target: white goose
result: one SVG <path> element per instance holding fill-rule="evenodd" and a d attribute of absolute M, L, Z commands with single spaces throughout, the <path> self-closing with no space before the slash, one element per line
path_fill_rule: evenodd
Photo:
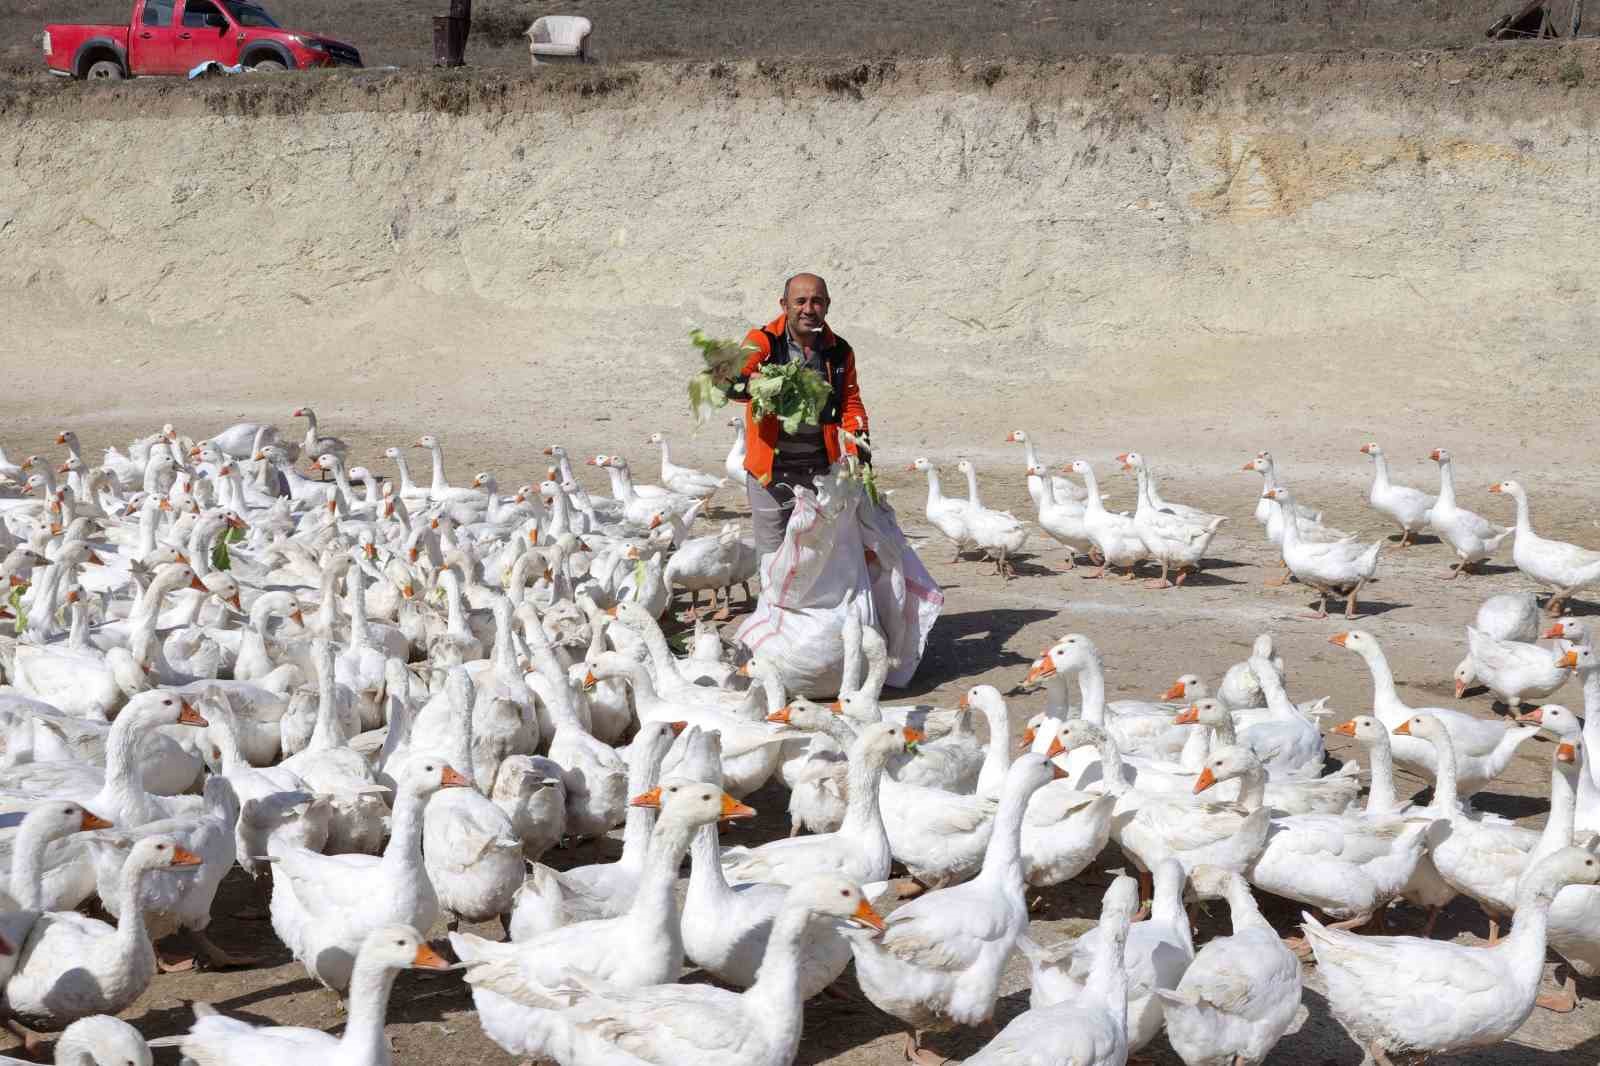
<path fill-rule="evenodd" d="M 1600 552 L 1569 543 L 1538 536 L 1533 530 L 1526 490 L 1518 481 L 1506 480 L 1491 486 L 1490 492 L 1511 495 L 1516 503 L 1516 521 L 1512 557 L 1517 568 L 1535 581 L 1556 589 L 1545 607 L 1552 616 L 1560 615 L 1566 600 L 1578 591 L 1600 580 Z"/>
<path fill-rule="evenodd" d="M 1189 920 L 1184 908 L 1185 873 L 1181 864 L 1168 859 L 1154 871 L 1155 891 L 1148 920 L 1140 921 L 1122 934 L 1126 939 L 1122 968 L 1126 974 L 1127 1049 L 1133 1052 L 1145 1046 L 1162 1030 L 1163 1002 L 1156 990 L 1174 991 L 1195 955 Z M 1101 924 L 1061 949 L 1040 949 L 1025 938 L 1018 942 L 1029 962 L 1032 979 L 1031 1010 L 1077 1000 L 1091 990 L 1110 937 L 1117 935 L 1117 926 L 1102 919 Z M 1129 898 L 1126 905 L 1130 918 L 1137 905 L 1137 884 L 1132 877 L 1117 877 L 1112 886 L 1122 885 Z"/>
<path fill-rule="evenodd" d="M 1435 717 L 1449 733 L 1457 758 L 1457 780 L 1462 796 L 1469 796 L 1506 769 L 1518 746 L 1534 733 L 1505 722 L 1480 718 L 1458 710 L 1438 707 L 1412 708 L 1399 698 L 1391 668 L 1376 638 L 1364 631 L 1354 630 L 1334 634 L 1328 642 L 1357 652 L 1367 664 L 1373 683 L 1373 715 L 1391 731 L 1421 710 Z M 1437 773 L 1437 755 L 1433 746 L 1397 737 L 1393 745 L 1394 759 L 1434 777 Z"/>
<path fill-rule="evenodd" d="M 1170 509 L 1172 505 L 1159 506 L 1152 490 L 1149 471 L 1138 453 L 1129 452 L 1118 456 L 1125 469 L 1134 471 L 1138 482 L 1138 497 L 1134 518 L 1134 529 L 1150 555 L 1162 565 L 1160 577 L 1145 582 L 1145 588 L 1162 589 L 1182 584 L 1191 573 L 1197 571 L 1200 562 L 1216 533 L 1226 520 L 1224 516 L 1206 516 L 1203 523 Z M 1184 508 L 1187 514 L 1204 515 L 1191 508 Z M 1175 570 L 1177 577 L 1175 582 L 1169 580 L 1168 575 Z"/>
<path fill-rule="evenodd" d="M 1018 553 L 1027 542 L 1027 527 L 1009 511 L 995 511 L 994 507 L 985 507 L 978 495 L 978 470 L 969 459 L 962 459 L 954 468 L 966 475 L 966 529 L 976 545 L 995 558 L 995 572 L 1009 580 L 1014 572 L 1007 556 Z"/>
<path fill-rule="evenodd" d="M 728 479 L 715 477 L 699 470 L 681 466 L 672 462 L 669 443 L 661 432 L 653 432 L 646 443 L 659 445 L 661 452 L 661 484 L 670 490 L 697 499 L 708 499 L 728 483 Z"/>
<path fill-rule="evenodd" d="M 119 1019 L 105 1015 L 95 1015 L 76 1021 L 64 1030 L 56 1044 L 53 1059 L 56 1066 L 154 1066 L 150 1046 L 136 1028 Z M 38 1066 L 26 1060 L 0 1055 L 0 1066 Z"/>
<path fill-rule="evenodd" d="M 1361 447 L 1360 451 L 1372 459 L 1374 468 L 1372 484 L 1367 499 L 1373 508 L 1389 516 L 1403 530 L 1399 547 L 1406 547 L 1414 535 L 1429 526 L 1430 512 L 1437 498 L 1416 489 L 1391 483 L 1386 455 L 1376 442 L 1369 442 Z"/>
<path fill-rule="evenodd" d="M 1156 992 L 1164 1002 L 1168 1039 L 1184 1062 L 1196 1066 L 1259 1066 L 1286 1032 L 1299 1011 L 1302 997 L 1301 966 L 1260 912 L 1248 883 L 1239 874 L 1220 874 L 1232 921 L 1232 934 L 1208 941 L 1195 956 L 1175 990 Z M 1216 879 L 1216 872 L 1203 867 L 1195 872 L 1207 880 Z"/>
<path fill-rule="evenodd" d="M 1494 696 L 1516 713 L 1525 699 L 1540 700 L 1552 694 L 1564 684 L 1577 664 L 1576 652 L 1568 648 L 1551 649 L 1537 644 L 1498 640 L 1468 625 L 1467 629 L 1469 652 L 1467 669 L 1458 668 L 1454 678 L 1456 699 L 1460 699 L 1474 681 L 1482 681 Z"/>
<path fill-rule="evenodd" d="M 1582 722 L 1570 711 L 1558 705 L 1545 705 L 1524 717 L 1556 736 L 1558 747 L 1552 779 L 1552 803 L 1546 826 L 1533 852 L 1531 864 L 1561 848 L 1574 844 L 1574 820 L 1577 799 L 1573 779 L 1588 774 Z M 1550 946 L 1566 959 L 1574 974 L 1590 978 L 1600 972 L 1600 886 L 1574 885 L 1561 890 L 1552 905 L 1548 935 Z M 1538 1005 L 1565 1013 L 1577 1007 L 1574 977 L 1570 974 L 1560 994 L 1541 994 Z"/>
<path fill-rule="evenodd" d="M 276 860 L 275 879 L 284 878 L 293 890 L 273 897 L 272 929 L 318 981 L 341 993 L 349 988 L 356 955 L 369 932 L 378 927 L 399 922 L 415 927 L 431 927 L 439 914 L 438 899 L 424 869 L 421 855 L 425 804 L 440 789 L 469 787 L 467 780 L 441 759 L 417 754 L 397 777 L 398 791 L 392 822 L 392 834 L 382 857 L 359 854 L 322 855 L 307 848 L 287 848 Z"/>
<path fill-rule="evenodd" d="M 995 824 L 979 875 L 967 883 L 930 892 L 893 911 L 881 941 L 847 931 L 855 957 L 857 978 L 867 999 L 908 1026 L 906 1052 L 911 1061 L 930 1062 L 938 1058 L 920 1048 L 921 1031 L 982 1023 L 992 1015 L 1004 966 L 1028 923 L 1020 854 L 1020 827 L 1031 796 L 1052 779 L 1052 764 L 1043 756 L 1025 752 L 1012 765 L 1007 774 Z"/>
<path fill-rule="evenodd" d="M 186 1061 L 202 1066 L 302 1066 L 309 1061 L 322 1066 L 386 1066 L 393 1061 L 384 1027 L 389 997 L 397 974 L 402 969 L 448 970 L 450 966 L 409 924 L 393 924 L 373 929 L 358 949 L 351 980 L 349 1010 L 341 1037 L 311 1028 L 256 1025 L 219 1014 L 209 1004 L 195 1003 L 196 1020 L 187 1035 L 165 1042 L 178 1044 Z"/>
<path fill-rule="evenodd" d="M 313 461 L 325 454 L 331 454 L 343 459 L 349 452 L 349 444 L 342 439 L 320 433 L 318 417 L 315 411 L 307 405 L 293 410 L 291 417 L 306 419 L 308 424 L 301 446 L 302 453 Z"/>
<path fill-rule="evenodd" d="M 546 1053 L 571 1066 L 791 1066 L 800 1043 L 803 1005 L 799 992 L 800 956 L 809 935 L 820 925 L 812 918 L 836 918 L 880 930 L 884 925 L 856 884 L 835 876 L 817 876 L 791 888 L 773 925 L 757 980 L 746 992 L 736 993 L 707 984 L 663 983 L 630 988 L 617 982 L 573 976 L 558 991 L 524 987 L 516 991 L 525 1005 L 540 1008 Z"/>
<path fill-rule="evenodd" d="M 1087 494 L 1083 487 L 1069 478 L 1051 475 L 1047 466 L 1037 455 L 1033 441 L 1025 431 L 1018 429 L 1008 434 L 1005 443 L 1019 443 L 1024 446 L 1028 491 L 1036 506 L 1042 507 L 1046 498 L 1045 487 L 1047 483 L 1055 499 L 1063 503 L 1082 502 Z"/>
<path fill-rule="evenodd" d="M 745 422 L 742 417 L 736 416 L 728 418 L 727 425 L 735 429 L 730 449 L 725 458 L 724 465 L 729 481 L 736 486 L 745 482 L 748 476 L 745 467 L 748 446 Z"/>
<path fill-rule="evenodd" d="M 1391 1066 L 1390 1054 L 1427 1055 L 1496 1044 L 1510 1037 L 1532 1013 L 1543 974 L 1548 916 L 1554 898 L 1565 886 L 1600 884 L 1600 858 L 1581 848 L 1566 848 L 1547 857 L 1530 870 L 1518 891 L 1513 933 L 1502 943 L 1489 947 L 1407 937 L 1372 937 L 1324 928 L 1308 914 L 1304 926 L 1327 986 L 1331 1011 L 1358 1044 L 1382 1066 Z"/>
<path fill-rule="evenodd" d="M 156 960 L 140 908 L 131 908 L 115 928 L 73 912 L 48 912 L 39 916 L 20 951 L 14 972 L 0 993 L 0 1017 L 10 1018 L 36 1031 L 57 1031 L 82 1018 L 97 1014 L 116 1014 L 130 1006 L 144 992 L 156 970 Z M 201 860 L 167 837 L 148 837 L 134 846 L 122 870 L 121 894 L 128 899 L 138 898 L 140 885 L 147 875 L 158 869 L 199 867 Z"/>
<path fill-rule="evenodd" d="M 1355 618 L 1358 595 L 1363 585 L 1375 575 L 1379 551 L 1383 546 L 1381 539 L 1366 547 L 1347 541 L 1317 543 L 1301 538 L 1298 522 L 1286 522 L 1283 546 L 1283 558 L 1291 573 L 1304 584 L 1316 589 L 1320 595 L 1318 610 L 1310 616 L 1318 619 L 1327 618 L 1326 600 L 1332 593 L 1346 596 L 1346 617 Z M 1278 501 L 1291 511 L 1294 505 L 1292 492 L 1281 486 L 1264 493 L 1266 498 Z"/>
<path fill-rule="evenodd" d="M 919 457 L 907 467 L 908 472 L 925 472 L 928 480 L 928 490 L 925 515 L 930 524 L 955 545 L 955 554 L 951 562 L 959 561 L 962 552 L 972 545 L 974 537 L 967 521 L 967 501 L 943 495 L 938 470 L 927 457 Z"/>
<path fill-rule="evenodd" d="M 629 802 L 660 807 L 636 896 L 626 911 L 617 916 L 560 927 L 521 942 L 496 943 L 465 933 L 451 933 L 451 944 L 468 968 L 468 979 L 485 1033 L 506 1050 L 539 1058 L 551 1057 L 540 1008 L 528 1005 L 577 979 L 596 979 L 624 987 L 655 985 L 674 979 L 682 969 L 684 952 L 675 891 L 678 870 L 698 828 L 724 820 L 754 817 L 756 812 L 716 787 L 705 783 L 684 782 L 685 787 L 668 792 L 660 787 Z"/>
<path fill-rule="evenodd" d="M 963 1060 L 970 1066 L 1035 1066 L 1039 1064 L 1069 1063 L 1073 1066 L 1123 1066 L 1137 1043 L 1130 1031 L 1130 994 L 1138 979 L 1128 973 L 1128 963 L 1136 951 L 1129 943 L 1130 932 L 1151 923 L 1132 924 L 1138 901 L 1134 880 L 1119 876 L 1106 892 L 1085 982 L 1074 986 L 1071 998 L 1042 1003 L 1037 982 L 1031 1008 L 1013 1020 L 975 1055 Z M 1155 1012 L 1159 1023 L 1159 1001 Z"/>
<path fill-rule="evenodd" d="M 1076 553 L 1082 552 L 1092 557 L 1098 552 L 1084 523 L 1085 508 L 1082 503 L 1057 496 L 1045 468 L 1029 466 L 1030 485 L 1037 479 L 1041 487 L 1037 503 L 1039 525 L 1047 534 L 1068 548 L 1066 556 L 1066 569 L 1076 569 Z"/>
<path fill-rule="evenodd" d="M 1098 571 L 1088 577 L 1102 578 L 1109 567 L 1126 568 L 1129 579 L 1134 576 L 1134 566 L 1150 557 L 1149 552 L 1138 532 L 1131 516 L 1107 511 L 1102 504 L 1097 480 L 1091 466 L 1086 460 L 1076 459 L 1066 469 L 1082 477 L 1087 490 L 1084 519 L 1085 528 L 1091 540 L 1102 556 L 1103 561 Z"/>
<path fill-rule="evenodd" d="M 1473 565 L 1491 558 L 1514 530 L 1490 522 L 1480 515 L 1457 505 L 1451 455 L 1446 449 L 1434 449 L 1429 457 L 1439 465 L 1440 491 L 1428 515 L 1428 527 L 1454 550 L 1458 558 L 1447 579 L 1454 579 Z"/>

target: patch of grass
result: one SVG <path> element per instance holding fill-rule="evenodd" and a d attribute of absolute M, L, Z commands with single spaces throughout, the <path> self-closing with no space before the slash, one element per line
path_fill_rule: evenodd
<path fill-rule="evenodd" d="M 538 16 L 531 5 L 517 4 L 486 4 L 473 6 L 469 43 L 477 43 L 500 47 L 526 43 L 525 32 Z"/>
<path fill-rule="evenodd" d="M 1558 68 L 1556 77 L 1559 83 L 1569 89 L 1575 89 L 1582 85 L 1585 79 L 1585 71 L 1576 56 L 1571 56 Z"/>

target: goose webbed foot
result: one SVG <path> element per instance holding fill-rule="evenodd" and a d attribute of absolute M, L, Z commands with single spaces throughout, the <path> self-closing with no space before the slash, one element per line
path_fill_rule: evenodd
<path fill-rule="evenodd" d="M 12 1019 L 4 1019 L 0 1024 L 21 1042 L 20 1050 L 25 1058 L 40 1058 L 45 1045 L 45 1037 L 28 1029 Z"/>
<path fill-rule="evenodd" d="M 182 954 L 171 952 L 158 945 L 156 949 L 158 973 L 175 973 L 188 972 L 196 969 L 197 961 L 193 954 Z"/>
<path fill-rule="evenodd" d="M 1575 978 L 1569 974 L 1560 991 L 1540 993 L 1536 999 L 1536 1006 L 1557 1013 L 1569 1013 L 1576 1009 L 1577 999 Z"/>
<path fill-rule="evenodd" d="M 922 1066 L 943 1066 L 952 1061 L 937 1053 L 921 1047 L 921 1032 L 913 1031 L 906 1034 L 904 1049 L 905 1061 Z"/>
<path fill-rule="evenodd" d="M 1303 961 L 1312 958 L 1313 954 L 1308 941 L 1303 937 L 1284 937 L 1283 942 L 1284 946 Z"/>

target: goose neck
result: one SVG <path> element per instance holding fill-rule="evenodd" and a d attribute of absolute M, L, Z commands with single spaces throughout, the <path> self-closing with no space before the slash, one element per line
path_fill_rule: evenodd
<path fill-rule="evenodd" d="M 986 848 L 979 878 L 1003 889 L 1021 892 L 1023 868 L 1020 844 L 1021 826 L 1033 789 L 1022 790 L 1014 777 L 1008 779 Z"/>
<path fill-rule="evenodd" d="M 1437 503 L 1444 506 L 1446 510 L 1455 508 L 1455 493 L 1452 464 L 1447 458 L 1439 463 L 1440 473 L 1440 487 L 1437 499 Z"/>
<path fill-rule="evenodd" d="M 49 842 L 48 829 L 43 825 L 24 821 L 18 833 L 8 885 L 11 896 L 23 910 L 45 910 L 45 904 L 43 883 L 44 861 Z"/>
<path fill-rule="evenodd" d="M 1239 805 L 1248 812 L 1252 812 L 1262 807 L 1265 801 L 1265 791 L 1267 780 L 1267 772 L 1259 767 L 1251 767 L 1239 776 L 1240 784 Z"/>
<path fill-rule="evenodd" d="M 1103 730 L 1095 739 L 1095 748 L 1099 754 L 1102 765 L 1102 775 L 1105 791 L 1119 797 L 1128 792 L 1130 787 L 1124 774 L 1122 754 L 1116 740 Z"/>
<path fill-rule="evenodd" d="M 397 880 L 402 872 L 420 869 L 424 822 L 423 813 L 428 797 L 406 789 L 396 800 L 391 819 L 391 837 L 380 861 L 393 883 L 408 883 Z"/>
<path fill-rule="evenodd" d="M 969 463 L 964 473 L 967 482 L 970 506 L 976 509 L 982 506 L 979 494 L 978 484 L 975 467 Z"/>
<path fill-rule="evenodd" d="M 940 477 L 936 468 L 931 465 L 927 469 L 928 491 L 928 504 L 930 508 L 943 501 L 943 497 Z"/>
<path fill-rule="evenodd" d="M 1011 754 L 1015 749 L 1015 729 L 1010 716 L 1003 704 L 998 708 L 985 708 L 985 715 L 989 731 L 988 743 L 979 775 L 977 793 L 986 797 L 999 797 L 1011 759 Z"/>
<path fill-rule="evenodd" d="M 123 960 L 131 960 L 143 953 L 153 954 L 153 948 L 147 934 L 144 907 L 124 905 L 118 917 L 115 937 L 118 957 Z M 140 886 L 153 867 L 140 866 L 132 862 L 125 862 L 119 876 L 121 899 L 125 901 L 135 901 L 140 899 Z"/>
<path fill-rule="evenodd" d="M 881 832 L 880 790 L 885 761 L 881 753 L 863 752 L 862 757 L 848 759 L 847 779 L 849 791 L 845 816 L 840 831 L 843 835 L 865 839 L 867 833 L 875 830 Z"/>
<path fill-rule="evenodd" d="M 106 737 L 106 770 L 105 783 L 108 788 L 123 791 L 142 789 L 138 753 L 141 740 L 150 727 L 147 715 L 139 711 L 131 712 L 125 709 L 111 725 Z"/>
<path fill-rule="evenodd" d="M 1373 683 L 1375 707 L 1393 707 L 1400 703 L 1396 688 L 1392 671 L 1381 648 L 1364 644 L 1358 650 L 1368 666 Z"/>
<path fill-rule="evenodd" d="M 1381 737 L 1367 749 L 1371 770 L 1369 792 L 1365 809 L 1368 815 L 1385 815 L 1395 810 L 1398 804 L 1395 788 L 1392 747 L 1386 735 Z"/>
<path fill-rule="evenodd" d="M 1078 671 L 1081 707 L 1082 718 L 1098 726 L 1104 726 L 1106 714 L 1105 703 L 1105 683 L 1103 667 L 1097 655 L 1090 655 L 1085 658 L 1084 664 Z"/>
<path fill-rule="evenodd" d="M 1096 513 L 1103 513 L 1104 509 L 1098 490 L 1098 481 L 1093 469 L 1085 464 L 1085 468 L 1081 473 L 1086 492 L 1085 507 L 1086 511 Z"/>
<path fill-rule="evenodd" d="M 1232 930 L 1235 935 L 1252 928 L 1272 928 L 1261 912 L 1248 882 L 1238 875 L 1230 875 L 1227 881 L 1226 894 L 1229 904 Z"/>
<path fill-rule="evenodd" d="M 431 481 L 432 493 L 441 494 L 447 490 L 448 486 L 445 476 L 442 452 L 442 446 L 436 442 L 429 447 L 432 465 L 432 477 Z"/>
<path fill-rule="evenodd" d="M 720 906 L 733 896 L 722 868 L 720 857 L 721 846 L 716 824 L 698 828 L 690 850 L 691 867 L 684 910 L 697 903 L 700 908 Z M 721 920 L 714 912 L 712 920 Z M 626 855 L 627 844 L 625 839 L 624 850 Z"/>
<path fill-rule="evenodd" d="M 1530 856 L 1530 864 L 1557 850 L 1572 844 L 1575 824 L 1576 808 L 1576 792 L 1573 779 L 1576 773 L 1569 777 L 1569 764 L 1560 763 L 1553 759 L 1551 777 L 1551 806 L 1539 841 Z M 1582 772 L 1581 765 L 1576 772 Z"/>
<path fill-rule="evenodd" d="M 1125 1030 L 1128 987 L 1128 977 L 1124 962 L 1126 944 L 1130 929 L 1128 917 L 1122 913 L 1111 918 L 1107 924 L 1107 932 L 1100 940 L 1090 975 L 1084 989 L 1085 999 L 1102 1004 L 1119 1018 L 1119 1027 Z"/>
<path fill-rule="evenodd" d="M 1374 468 L 1374 489 L 1387 489 L 1390 485 L 1390 481 L 1386 455 L 1380 452 L 1373 456 Z"/>
<path fill-rule="evenodd" d="M 349 987 L 349 1013 L 344 1032 L 340 1040 L 341 1057 L 353 1062 L 383 1063 L 389 1059 L 384 1029 L 388 1003 L 398 971 L 380 963 L 362 959 L 358 954 Z"/>
<path fill-rule="evenodd" d="M 743 998 L 755 1008 L 743 1012 L 746 1019 L 754 1020 L 755 1024 L 770 1027 L 769 1040 L 773 1046 L 798 1046 L 803 1006 L 800 996 L 799 971 L 802 949 L 810 917 L 809 909 L 786 900 L 774 918 L 763 958 L 754 983 Z M 773 1061 L 790 1061 L 791 1056 Z"/>
<path fill-rule="evenodd" d="M 1459 816 L 1458 801 L 1458 771 L 1454 745 L 1449 733 L 1441 727 L 1429 739 L 1434 746 L 1436 755 L 1435 792 L 1431 808 L 1446 818 L 1453 820 Z"/>
<path fill-rule="evenodd" d="M 1514 496 L 1516 508 L 1516 528 L 1518 536 L 1533 535 L 1533 528 L 1531 522 L 1531 514 L 1529 502 L 1525 491 L 1519 491 Z"/>
<path fill-rule="evenodd" d="M 644 928 L 657 929 L 664 925 L 677 929 L 677 918 L 675 888 L 679 869 L 697 828 L 666 816 L 659 816 L 649 840 L 636 895 L 629 908 L 629 915 L 633 923 Z"/>

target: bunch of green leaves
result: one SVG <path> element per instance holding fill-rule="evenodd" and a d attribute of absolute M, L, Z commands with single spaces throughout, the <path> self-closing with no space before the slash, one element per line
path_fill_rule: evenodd
<path fill-rule="evenodd" d="M 19 635 L 26 629 L 28 617 L 27 611 L 22 604 L 22 598 L 28 587 L 26 583 L 12 586 L 8 602 L 15 619 L 14 626 L 15 632 Z"/>
<path fill-rule="evenodd" d="M 757 418 L 772 416 L 779 419 L 786 433 L 793 434 L 804 424 L 818 425 L 832 388 L 816 371 L 798 361 L 784 364 L 766 364 L 750 380 L 749 388 L 753 415 Z"/>
<path fill-rule="evenodd" d="M 691 414 L 697 426 L 702 424 L 717 410 L 729 402 L 728 391 L 742 389 L 742 384 L 736 381 L 749 357 L 757 350 L 747 343 L 708 337 L 699 327 L 690 332 L 690 343 L 700 350 L 704 367 L 691 377 L 688 384 L 688 391 Z"/>
<path fill-rule="evenodd" d="M 229 527 L 217 538 L 211 553 L 211 564 L 213 569 L 221 571 L 231 570 L 231 558 L 227 545 L 242 539 L 245 531 L 237 528 Z"/>
<path fill-rule="evenodd" d="M 875 472 L 870 464 L 860 464 L 857 473 L 858 479 L 871 502 L 876 506 L 881 505 L 881 501 L 875 478 Z"/>

